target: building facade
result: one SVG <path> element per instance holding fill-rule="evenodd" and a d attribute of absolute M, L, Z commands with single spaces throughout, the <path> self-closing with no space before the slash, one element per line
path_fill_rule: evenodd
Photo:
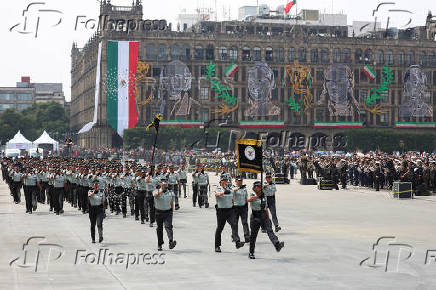
<path fill-rule="evenodd" d="M 129 20 L 142 21 L 142 5 L 140 0 L 130 7 L 118 7 L 102 0 L 101 17 L 114 20 L 111 25 L 103 25 L 82 49 L 73 44 L 72 51 L 71 128 L 74 133 L 91 120 L 94 113 L 94 96 L 98 43 L 102 42 L 102 78 L 98 109 L 98 122 L 90 132 L 77 136 L 76 144 L 91 148 L 120 145 L 120 139 L 112 129 L 107 126 L 105 85 L 106 77 L 106 49 L 108 40 L 120 40 L 139 41 L 139 59 L 141 63 L 137 85 L 137 100 L 139 112 L 139 126 L 151 121 L 156 113 L 162 112 L 165 120 L 178 124 L 194 121 L 226 120 L 226 126 L 269 131 L 273 127 L 307 135 L 320 133 L 330 136 L 343 132 L 344 127 L 393 128 L 435 128 L 436 113 L 434 109 L 436 102 L 436 43 L 428 29 L 434 29 L 434 24 L 428 19 L 429 27 L 418 27 L 401 39 L 375 34 L 366 38 L 348 37 L 348 26 L 291 25 L 284 22 L 250 22 L 228 21 L 222 22 L 202 21 L 189 31 L 179 32 L 164 30 L 142 29 L 129 32 L 126 26 Z"/>

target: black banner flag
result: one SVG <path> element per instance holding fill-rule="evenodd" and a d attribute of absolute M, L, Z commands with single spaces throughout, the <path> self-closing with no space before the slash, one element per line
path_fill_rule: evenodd
<path fill-rule="evenodd" d="M 261 140 L 247 139 L 238 139 L 237 142 L 237 149 L 238 167 L 239 171 L 244 172 L 262 173 L 262 147 Z"/>

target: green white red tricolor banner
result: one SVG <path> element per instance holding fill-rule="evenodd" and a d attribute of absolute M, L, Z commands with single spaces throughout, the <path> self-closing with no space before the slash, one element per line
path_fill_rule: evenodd
<path fill-rule="evenodd" d="M 226 67 L 224 71 L 225 76 L 228 77 L 233 77 L 234 74 L 238 71 L 239 67 L 239 66 L 232 62 L 232 64 Z"/>
<path fill-rule="evenodd" d="M 436 128 L 436 123 L 428 122 L 398 122 L 396 123 L 395 124 L 395 128 L 410 128 L 417 129 L 421 128 L 425 129 L 430 128 Z"/>
<path fill-rule="evenodd" d="M 160 121 L 160 127 L 197 127 L 204 126 L 204 122 L 200 121 L 190 120 L 164 120 Z"/>
<path fill-rule="evenodd" d="M 139 42 L 119 41 L 108 41 L 107 46 L 107 94 L 106 99 L 108 124 L 122 137 L 125 129 L 134 128 L 138 121 L 138 112 L 135 99 L 135 85 L 138 55 Z"/>
<path fill-rule="evenodd" d="M 363 128 L 363 122 L 315 122 L 314 124 L 314 128 Z"/>
<path fill-rule="evenodd" d="M 368 65 L 366 65 L 363 70 L 363 72 L 367 75 L 370 80 L 374 80 L 375 79 L 377 75 L 375 71 Z"/>
<path fill-rule="evenodd" d="M 242 128 L 254 128 L 258 127 L 263 128 L 263 127 L 274 128 L 283 128 L 286 126 L 285 125 L 284 121 L 241 121 L 239 127 Z"/>

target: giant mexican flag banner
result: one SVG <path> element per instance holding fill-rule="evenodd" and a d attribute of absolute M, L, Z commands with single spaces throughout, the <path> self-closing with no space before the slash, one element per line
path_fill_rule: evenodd
<path fill-rule="evenodd" d="M 123 136 L 123 130 L 135 127 L 138 121 L 138 113 L 135 98 L 135 82 L 138 58 L 138 54 L 139 42 L 119 41 L 108 41 L 107 46 L 107 94 L 106 99 L 108 124 L 121 136 Z"/>

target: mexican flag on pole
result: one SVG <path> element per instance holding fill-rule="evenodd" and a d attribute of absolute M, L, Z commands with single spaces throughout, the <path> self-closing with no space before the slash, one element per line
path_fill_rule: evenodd
<path fill-rule="evenodd" d="M 233 77 L 234 74 L 238 71 L 239 67 L 239 66 L 234 63 L 233 61 L 232 64 L 226 67 L 224 71 L 225 76 L 229 78 Z"/>
<path fill-rule="evenodd" d="M 296 6 L 296 0 L 290 0 L 290 1 L 288 0 L 288 1 L 284 9 L 284 10 L 287 15 L 295 4 Z"/>
<path fill-rule="evenodd" d="M 367 75 L 370 80 L 374 80 L 375 79 L 377 75 L 375 71 L 370 67 L 372 66 L 366 65 L 365 66 L 363 70 L 363 72 Z"/>
<path fill-rule="evenodd" d="M 134 128 L 138 121 L 138 113 L 135 98 L 135 84 L 138 56 L 139 42 L 119 41 L 108 41 L 107 46 L 107 94 L 106 99 L 108 124 L 122 137 L 125 129 Z"/>

